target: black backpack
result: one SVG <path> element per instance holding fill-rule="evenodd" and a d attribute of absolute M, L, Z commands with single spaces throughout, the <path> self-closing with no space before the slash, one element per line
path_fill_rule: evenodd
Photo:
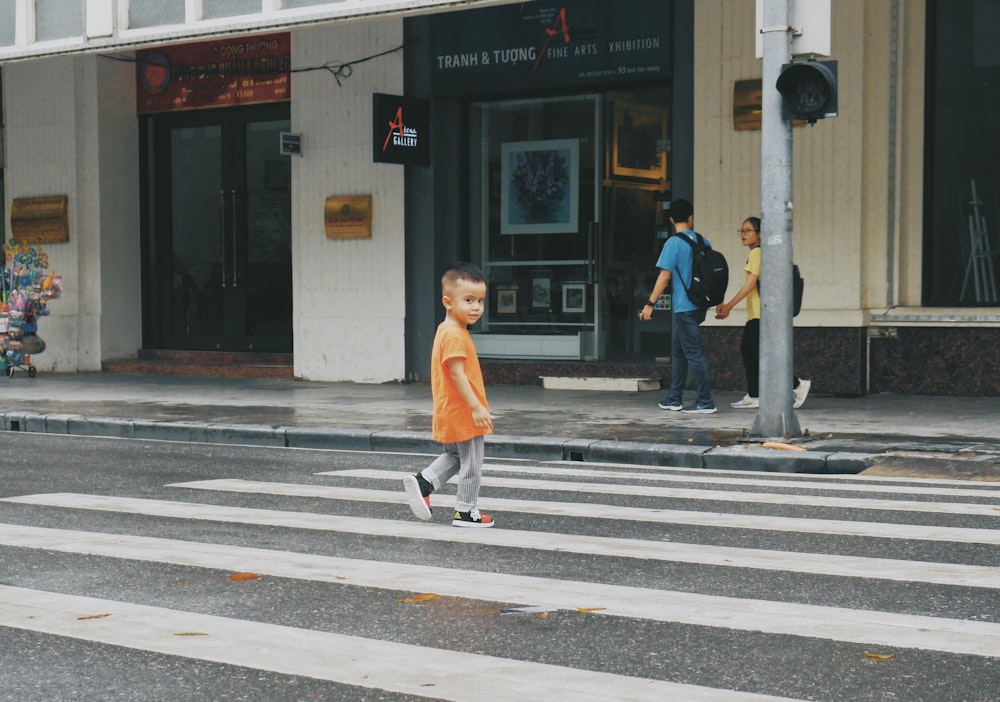
<path fill-rule="evenodd" d="M 698 307 L 703 308 L 713 307 L 723 302 L 728 284 L 729 271 L 727 261 L 721 253 L 711 248 L 700 234 L 693 232 L 697 238 L 697 243 L 682 233 L 677 234 L 692 247 L 692 277 L 690 285 L 685 285 L 683 279 L 681 282 L 691 302 Z"/>
<path fill-rule="evenodd" d="M 800 313 L 802 304 L 804 289 L 804 280 L 801 275 L 798 266 L 793 263 L 792 268 L 793 304 L 793 317 Z M 758 294 L 760 290 L 760 278 L 757 279 Z"/>

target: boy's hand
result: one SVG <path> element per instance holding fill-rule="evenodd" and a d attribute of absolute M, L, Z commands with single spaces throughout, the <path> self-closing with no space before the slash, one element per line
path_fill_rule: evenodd
<path fill-rule="evenodd" d="M 493 419 L 488 410 L 475 395 L 465 372 L 464 360 L 460 358 L 454 358 L 446 362 L 449 372 L 458 393 L 469 406 L 472 418 L 475 426 L 492 431 L 493 427 Z"/>
<path fill-rule="evenodd" d="M 472 417 L 474 422 L 477 427 L 487 429 L 492 432 L 493 428 L 493 417 L 485 407 L 481 405 L 479 405 L 472 410 Z"/>

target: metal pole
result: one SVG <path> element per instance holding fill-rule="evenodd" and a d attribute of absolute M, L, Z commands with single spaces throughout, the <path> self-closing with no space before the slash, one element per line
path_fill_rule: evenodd
<path fill-rule="evenodd" d="M 769 438 L 786 438 L 802 435 L 793 409 L 792 286 L 792 126 L 781 117 L 781 97 L 776 87 L 782 65 L 790 60 L 791 29 L 789 25 L 791 0 L 763 0 L 762 43 L 762 93 L 761 194 L 762 234 L 760 358 L 760 406 L 751 431 L 751 435 Z"/>

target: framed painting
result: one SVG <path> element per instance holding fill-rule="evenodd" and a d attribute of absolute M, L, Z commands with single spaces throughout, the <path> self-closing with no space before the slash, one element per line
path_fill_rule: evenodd
<path fill-rule="evenodd" d="M 586 283 L 578 282 L 569 282 L 563 284 L 562 289 L 563 296 L 562 305 L 562 311 L 565 313 L 586 313 Z"/>
<path fill-rule="evenodd" d="M 501 235 L 519 234 L 578 233 L 579 195 L 579 139 L 562 139 L 504 143 L 501 148 Z"/>
<path fill-rule="evenodd" d="M 616 177 L 630 177 L 658 180 L 667 178 L 667 153 L 658 150 L 657 142 L 667 139 L 667 110 L 637 103 L 617 102 L 615 107 L 612 163 L 612 175 Z"/>
<path fill-rule="evenodd" d="M 497 314 L 515 314 L 517 311 L 517 294 L 518 290 L 515 288 L 498 288 L 496 291 L 496 310 Z"/>
<path fill-rule="evenodd" d="M 548 309 L 551 305 L 551 281 L 550 277 L 536 276 L 532 280 L 532 308 L 537 309 Z"/>

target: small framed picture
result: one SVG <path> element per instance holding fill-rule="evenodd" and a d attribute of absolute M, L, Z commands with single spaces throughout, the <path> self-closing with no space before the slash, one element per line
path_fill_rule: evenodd
<path fill-rule="evenodd" d="M 517 311 L 517 296 L 518 290 L 514 288 L 498 288 L 496 291 L 496 310 L 497 314 L 515 314 Z"/>
<path fill-rule="evenodd" d="M 586 313 L 586 283 L 578 282 L 564 283 L 562 288 L 563 296 L 562 305 L 564 313 Z"/>
<path fill-rule="evenodd" d="M 539 309 L 546 309 L 550 307 L 551 303 L 551 279 L 547 277 L 534 277 L 532 280 L 532 308 Z"/>

